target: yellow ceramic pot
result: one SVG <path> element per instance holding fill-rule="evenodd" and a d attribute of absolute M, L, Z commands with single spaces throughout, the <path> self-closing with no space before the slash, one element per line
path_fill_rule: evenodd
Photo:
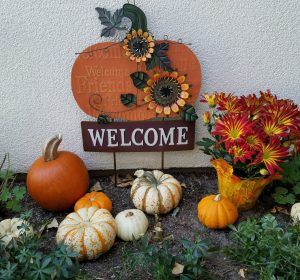
<path fill-rule="evenodd" d="M 281 179 L 281 175 L 277 174 L 265 178 L 257 179 L 241 179 L 233 174 L 233 167 L 226 162 L 225 160 L 221 159 L 211 160 L 212 165 L 213 165 L 217 172 L 219 193 L 224 197 L 228 198 L 235 204 L 238 209 L 243 211 L 251 209 L 255 204 L 264 187 L 274 180 L 278 180 Z"/>

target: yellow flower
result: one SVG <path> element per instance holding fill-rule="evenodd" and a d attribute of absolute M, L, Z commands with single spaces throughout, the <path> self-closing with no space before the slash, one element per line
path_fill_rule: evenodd
<path fill-rule="evenodd" d="M 269 173 L 267 169 L 263 168 L 261 169 L 259 170 L 261 171 L 259 171 L 261 175 L 265 176 L 269 175 Z"/>
<path fill-rule="evenodd" d="M 206 111 L 207 112 L 204 112 L 202 117 L 203 119 L 204 124 L 206 125 L 210 124 L 211 120 L 211 117 L 210 112 Z"/>
<path fill-rule="evenodd" d="M 214 108 L 217 104 L 217 98 L 216 94 L 214 94 L 210 95 L 206 93 L 202 96 L 205 98 L 199 101 L 204 102 L 209 104 L 207 105 L 211 108 Z"/>
<path fill-rule="evenodd" d="M 124 45 L 123 48 L 124 48 L 126 52 L 126 56 L 129 56 L 132 61 L 140 62 L 143 61 L 143 62 L 147 61 L 147 59 L 151 58 L 153 51 L 154 53 L 154 48 L 155 44 L 153 39 L 152 36 L 150 36 L 148 32 L 143 32 L 142 28 L 137 30 L 132 30 L 132 32 L 128 34 L 127 35 L 125 39 L 123 41 Z"/>
<path fill-rule="evenodd" d="M 144 101 L 148 103 L 148 109 L 155 109 L 157 114 L 162 113 L 167 116 L 171 114 L 171 112 L 178 113 L 181 107 L 185 106 L 186 100 L 190 95 L 188 91 L 191 86 L 185 82 L 186 77 L 183 75 L 179 76 L 178 72 L 174 71 L 172 72 L 167 72 L 157 73 L 151 78 L 147 82 L 147 86 L 143 89 L 146 94 L 148 94 L 144 97 Z"/>

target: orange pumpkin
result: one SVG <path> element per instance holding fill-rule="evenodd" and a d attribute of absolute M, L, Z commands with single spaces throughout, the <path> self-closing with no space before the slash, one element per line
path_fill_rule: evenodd
<path fill-rule="evenodd" d="M 107 196 L 102 192 L 92 192 L 86 194 L 76 202 L 74 209 L 76 211 L 77 211 L 82 208 L 94 207 L 107 209 L 107 210 L 111 212 L 112 210 L 112 202 L 108 196 Z"/>
<path fill-rule="evenodd" d="M 238 217 L 238 212 L 236 206 L 228 199 L 219 195 L 210 195 L 205 197 L 199 202 L 198 207 L 198 217 L 201 223 L 202 223 L 207 227 L 213 229 L 222 229 L 226 228 L 228 224 L 232 224 L 235 223 Z"/>
<path fill-rule="evenodd" d="M 66 151 L 57 151 L 62 139 L 61 135 L 57 135 L 49 140 L 45 145 L 43 152 L 43 156 L 37 159 L 30 168 L 27 175 L 27 185 L 28 191 L 33 199 L 43 208 L 54 211 L 60 211 L 65 210 L 73 206 L 77 200 L 85 194 L 88 188 L 89 182 L 88 172 L 83 161 L 76 154 Z"/>

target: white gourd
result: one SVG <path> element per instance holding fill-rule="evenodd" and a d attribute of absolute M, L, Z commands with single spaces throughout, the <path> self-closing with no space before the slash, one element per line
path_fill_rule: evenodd
<path fill-rule="evenodd" d="M 73 251 L 79 253 L 79 260 L 90 260 L 95 259 L 110 249 L 114 243 L 117 231 L 117 227 L 114 218 L 108 210 L 104 209 L 99 209 L 95 207 L 91 207 L 87 208 L 82 208 L 75 212 L 69 214 L 58 227 L 56 238 L 57 243 L 63 243 L 66 245 L 70 246 Z"/>
<path fill-rule="evenodd" d="M 6 219 L 1 221 L 0 224 L 0 240 L 3 241 L 5 246 L 13 239 L 19 237 L 20 235 L 25 233 L 26 235 L 31 234 L 33 233 L 33 229 L 29 224 L 28 222 L 22 219 L 17 218 L 13 218 L 11 219 Z M 21 227 L 23 223 L 24 224 L 26 225 L 26 231 L 24 227 Z"/>
<path fill-rule="evenodd" d="M 291 213 L 290 214 L 294 224 L 299 223 L 300 223 L 300 203 L 296 203 L 292 206 L 291 211 Z"/>
<path fill-rule="evenodd" d="M 140 210 L 136 209 L 129 209 L 121 212 L 116 215 L 115 219 L 117 226 L 118 230 L 117 234 L 119 238 L 125 241 L 132 241 L 132 240 L 141 238 L 144 235 L 148 228 L 149 223 L 147 218 L 145 214 Z"/>
<path fill-rule="evenodd" d="M 131 197 L 135 207 L 149 214 L 163 214 L 167 213 L 177 206 L 181 200 L 182 194 L 182 189 L 180 183 L 172 176 L 164 173 L 158 170 L 150 171 L 137 170 L 135 173 L 136 178 L 133 182 L 131 190 Z"/>

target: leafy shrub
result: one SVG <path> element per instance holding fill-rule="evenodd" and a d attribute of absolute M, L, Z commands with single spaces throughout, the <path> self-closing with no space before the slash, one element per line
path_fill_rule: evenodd
<path fill-rule="evenodd" d="M 9 154 L 6 154 L 1 164 L 0 165 L 0 203 L 3 203 L 6 207 L 6 208 L 11 210 L 15 212 L 19 212 L 21 208 L 20 201 L 23 199 L 26 192 L 26 188 L 23 186 L 14 186 L 15 177 L 14 173 L 10 170 L 10 165 Z M 7 169 L 3 169 L 4 165 L 7 160 Z"/>
<path fill-rule="evenodd" d="M 229 226 L 233 231 L 230 236 L 233 242 L 231 245 L 225 248 L 225 253 L 232 259 L 247 266 L 260 275 L 260 279 L 267 280 L 293 280 L 300 279 L 300 225 L 289 225 L 285 228 L 279 225 L 278 224 L 274 216 L 269 214 L 258 220 L 251 218 L 238 224 L 236 227 L 232 225 Z"/>
<path fill-rule="evenodd" d="M 79 265 L 77 259 L 76 260 L 77 253 L 72 252 L 69 248 L 64 245 L 57 246 L 53 249 L 47 250 L 44 246 L 43 238 L 36 232 L 34 234 L 28 235 L 23 234 L 18 238 L 13 239 L 6 247 L 0 240 L 0 266 L 0 279 L 11 280 L 30 280 L 67 279 L 71 279 L 78 276 L 79 280 Z M 28 214 L 20 218 L 28 218 Z M 20 227 L 25 227 L 29 225 L 24 224 Z"/>
<path fill-rule="evenodd" d="M 293 204 L 300 199 L 300 156 L 299 156 L 297 157 L 296 157 L 292 160 L 288 162 L 281 164 L 281 166 L 283 169 L 283 179 L 278 183 L 273 182 L 277 185 L 275 189 L 275 193 L 273 195 L 275 202 L 279 204 Z"/>
<path fill-rule="evenodd" d="M 207 242 L 202 240 L 197 236 L 194 241 L 185 240 L 181 240 L 182 250 L 176 255 L 171 254 L 169 241 L 164 241 L 160 243 L 152 243 L 149 236 L 145 235 L 142 239 L 133 242 L 133 248 L 129 248 L 129 245 L 126 244 L 123 249 L 122 258 L 122 265 L 121 272 L 117 273 L 118 279 L 147 279 L 147 275 L 149 279 L 160 280 L 166 280 L 179 279 L 183 280 L 194 279 L 210 279 L 211 277 L 204 268 L 202 263 L 204 259 L 212 249 Z M 176 273 L 173 269 L 177 262 L 182 268 L 182 273 Z"/>

